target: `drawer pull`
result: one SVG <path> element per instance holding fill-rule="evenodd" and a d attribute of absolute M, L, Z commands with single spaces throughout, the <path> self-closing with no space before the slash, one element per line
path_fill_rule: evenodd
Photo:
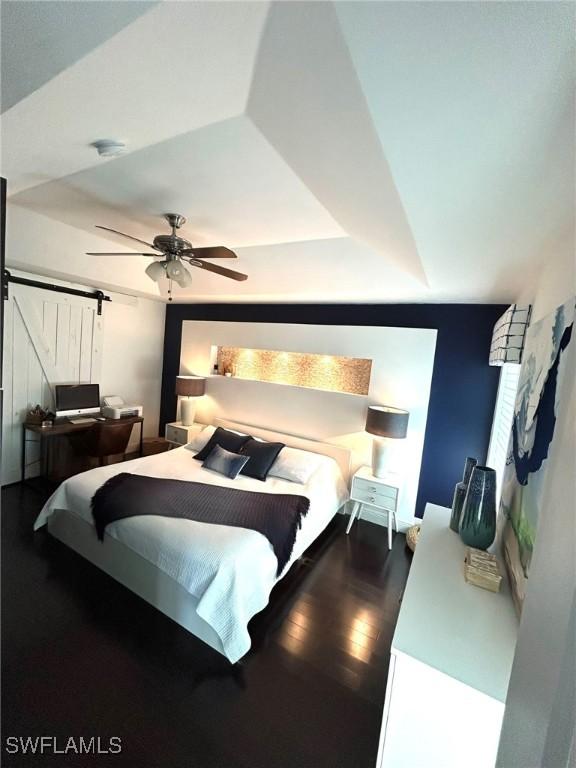
<path fill-rule="evenodd" d="M 374 503 L 376 501 L 374 497 L 369 497 L 369 502 Z"/>

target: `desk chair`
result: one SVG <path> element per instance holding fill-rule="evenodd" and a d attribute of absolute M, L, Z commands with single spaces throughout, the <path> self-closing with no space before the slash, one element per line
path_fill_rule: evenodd
<path fill-rule="evenodd" d="M 98 422 L 89 429 L 77 434 L 69 434 L 68 438 L 78 455 L 98 459 L 99 465 L 104 465 L 106 457 L 122 454 L 123 459 L 130 437 L 133 425 L 132 423 L 119 422 Z"/>

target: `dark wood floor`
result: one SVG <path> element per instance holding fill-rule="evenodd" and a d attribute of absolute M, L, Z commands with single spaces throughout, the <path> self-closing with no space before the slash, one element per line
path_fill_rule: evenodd
<path fill-rule="evenodd" d="M 391 640 L 410 563 L 403 536 L 396 536 L 392 551 L 387 553 L 385 529 L 361 520 L 346 537 L 342 516 L 274 591 L 271 605 L 251 621 L 252 651 L 234 668 L 222 657 L 43 531 L 32 534 L 32 523 L 44 500 L 38 492 L 18 485 L 3 490 L 2 521 L 2 766 L 124 766 L 137 768 L 374 768 Z M 121 754 L 37 756 L 6 755 L 7 736 L 85 737 L 100 736 L 103 749 L 111 735 L 122 739 Z"/>

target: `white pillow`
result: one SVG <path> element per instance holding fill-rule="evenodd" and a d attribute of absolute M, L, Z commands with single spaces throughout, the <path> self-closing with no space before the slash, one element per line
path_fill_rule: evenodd
<path fill-rule="evenodd" d="M 216 426 L 209 425 L 196 434 L 190 442 L 184 446 L 187 449 L 195 452 L 199 452 L 205 446 L 216 430 Z"/>
<path fill-rule="evenodd" d="M 291 481 L 296 483 L 305 484 L 309 481 L 313 473 L 317 470 L 321 463 L 322 457 L 317 454 L 299 449 L 285 446 L 280 452 L 277 458 L 269 471 L 268 475 Z"/>

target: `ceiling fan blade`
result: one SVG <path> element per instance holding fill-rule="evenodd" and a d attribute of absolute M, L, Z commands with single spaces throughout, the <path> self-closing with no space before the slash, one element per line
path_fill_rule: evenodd
<path fill-rule="evenodd" d="M 124 233 L 118 231 L 104 226 L 99 225 L 95 225 L 95 227 L 103 230 L 108 231 L 121 236 L 127 238 L 145 245 L 156 250 L 161 250 L 158 249 L 152 244 Z"/>
<path fill-rule="evenodd" d="M 233 258 L 237 258 L 237 255 L 231 250 L 222 246 L 218 246 L 216 247 L 204 247 L 184 249 L 180 253 L 180 255 L 193 257 L 199 259 L 212 259 Z"/>
<path fill-rule="evenodd" d="M 86 252 L 86 255 L 97 256 L 142 256 L 149 257 L 158 258 L 162 256 L 162 254 L 156 253 L 128 253 L 124 252 L 120 253 L 108 252 Z"/>
<path fill-rule="evenodd" d="M 193 266 L 227 277 L 237 281 L 243 281 L 247 279 L 248 275 L 231 270 L 214 264 L 208 263 L 194 259 L 190 259 L 189 263 Z"/>

